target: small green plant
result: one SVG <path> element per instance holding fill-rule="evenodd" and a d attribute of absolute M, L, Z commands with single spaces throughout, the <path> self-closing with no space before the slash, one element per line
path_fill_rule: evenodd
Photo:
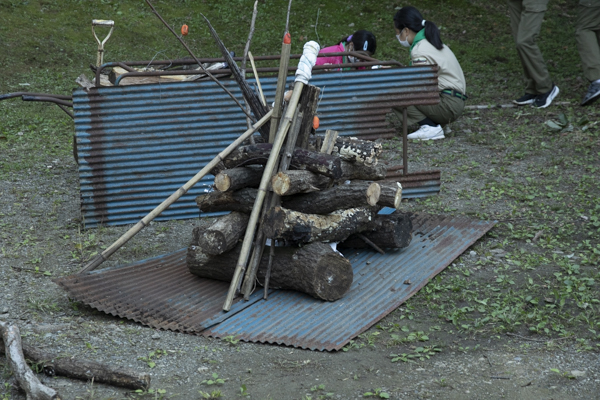
<path fill-rule="evenodd" d="M 203 399 L 214 400 L 222 397 L 222 392 L 219 390 L 214 390 L 209 393 L 207 392 L 199 391 L 199 392 Z"/>
<path fill-rule="evenodd" d="M 148 365 L 149 368 L 154 368 L 156 365 L 155 360 L 159 359 L 162 356 L 167 354 L 168 353 L 164 350 L 158 349 L 157 350 L 149 352 L 147 357 L 139 357 L 138 360 L 140 360 L 144 362 Z"/>
<path fill-rule="evenodd" d="M 240 339 L 237 339 L 235 335 L 230 335 L 222 338 L 222 340 L 229 344 L 229 345 L 234 346 L 238 344 L 239 340 Z"/>
<path fill-rule="evenodd" d="M 249 393 L 247 392 L 247 388 L 245 384 L 242 384 L 240 388 L 240 391 L 239 396 L 243 397 L 248 396 L 249 396 Z"/>
<path fill-rule="evenodd" d="M 217 373 L 213 373 L 212 375 L 212 379 L 202 381 L 201 384 L 205 384 L 210 386 L 213 385 L 221 385 L 225 383 L 225 380 L 220 378 L 219 377 Z"/>
<path fill-rule="evenodd" d="M 389 399 L 390 397 L 390 395 L 386 392 L 379 388 L 378 388 L 373 391 L 374 392 L 369 391 L 364 393 L 363 396 L 364 397 L 377 397 L 385 399 Z"/>
<path fill-rule="evenodd" d="M 354 340 L 350 340 L 348 344 L 341 349 L 345 352 L 346 352 L 352 349 L 356 349 L 357 350 L 365 346 L 365 344 L 363 343 L 356 343 Z"/>

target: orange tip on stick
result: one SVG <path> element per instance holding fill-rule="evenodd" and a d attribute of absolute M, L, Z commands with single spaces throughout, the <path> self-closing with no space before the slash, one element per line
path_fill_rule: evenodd
<path fill-rule="evenodd" d="M 291 44 L 291 34 L 290 36 L 289 32 L 285 32 L 287 33 L 284 35 L 283 43 L 286 44 Z"/>
<path fill-rule="evenodd" d="M 320 120 L 318 116 L 316 114 L 313 118 L 313 127 L 315 130 L 319 128 L 320 122 Z"/>
<path fill-rule="evenodd" d="M 189 28 L 188 25 L 184 24 L 181 28 L 181 32 L 183 36 L 187 36 L 189 32 Z"/>

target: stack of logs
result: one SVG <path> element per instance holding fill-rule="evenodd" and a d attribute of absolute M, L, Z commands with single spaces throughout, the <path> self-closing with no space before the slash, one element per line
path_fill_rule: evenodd
<path fill-rule="evenodd" d="M 336 131 L 328 130 L 325 136 L 312 136 L 302 133 L 302 113 L 298 113 L 281 157 L 285 160 L 277 173 L 272 175 L 269 193 L 276 200 L 266 201 L 255 243 L 261 254 L 256 260 L 256 279 L 261 285 L 304 292 L 318 299 L 333 301 L 342 297 L 352 285 L 353 275 L 351 263 L 331 245 L 338 242 L 337 248 L 371 248 L 383 253 L 383 249 L 397 249 L 407 247 L 412 237 L 412 224 L 408 215 L 396 211 L 389 215 L 381 215 L 377 212 L 385 206 L 399 209 L 402 190 L 400 183 L 383 181 L 387 169 L 378 159 L 382 152 L 381 144 L 354 138 L 340 137 Z M 214 191 L 197 197 L 196 201 L 202 213 L 230 211 L 231 213 L 219 218 L 207 229 L 196 228 L 187 256 L 187 262 L 190 272 L 201 277 L 231 282 L 241 249 L 241 242 L 257 195 L 265 164 L 269 156 L 272 143 L 254 143 L 241 146 L 226 158 L 215 173 Z M 242 292 L 247 299 L 255 286 L 255 278 L 245 283 Z M 265 237 L 278 244 L 262 254 Z"/>

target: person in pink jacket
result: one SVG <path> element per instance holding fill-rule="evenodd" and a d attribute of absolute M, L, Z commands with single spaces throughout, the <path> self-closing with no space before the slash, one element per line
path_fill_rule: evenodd
<path fill-rule="evenodd" d="M 370 56 L 374 56 L 376 49 L 376 38 L 374 34 L 365 30 L 360 30 L 346 38 L 336 45 L 328 47 L 322 48 L 319 53 L 332 53 L 354 51 L 359 51 L 364 52 Z M 356 58 L 352 56 L 332 56 L 328 57 L 318 57 L 315 65 L 324 65 L 339 64 L 356 62 Z"/>

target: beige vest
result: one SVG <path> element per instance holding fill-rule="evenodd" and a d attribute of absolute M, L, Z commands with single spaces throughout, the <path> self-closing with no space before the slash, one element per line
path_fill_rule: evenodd
<path fill-rule="evenodd" d="M 440 91 L 446 89 L 454 89 L 466 95 L 466 81 L 461 67 L 453 52 L 445 44 L 442 50 L 437 50 L 427 39 L 422 39 L 414 46 L 411 52 L 413 66 L 437 64 L 439 66 L 438 77 L 438 84 Z"/>

